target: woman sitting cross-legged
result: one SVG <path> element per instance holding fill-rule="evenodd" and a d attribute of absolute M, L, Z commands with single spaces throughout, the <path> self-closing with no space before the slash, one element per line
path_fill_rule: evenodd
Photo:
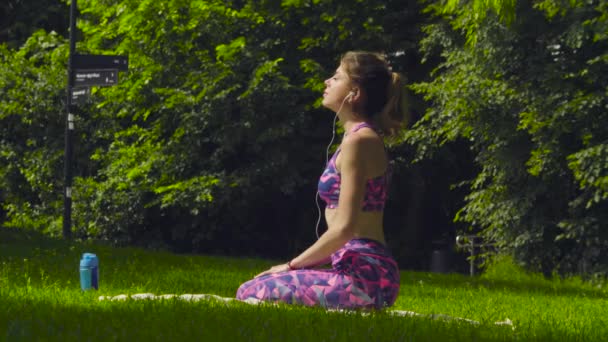
<path fill-rule="evenodd" d="M 383 213 L 388 191 L 390 170 L 388 157 L 384 146 L 383 137 L 400 129 L 406 116 L 405 98 L 401 75 L 392 71 L 384 57 L 376 53 L 358 51 L 345 53 L 334 75 L 325 81 L 326 86 L 322 102 L 325 107 L 335 112 L 344 128 L 345 134 L 339 147 L 328 162 L 318 184 L 319 197 L 326 202 L 325 215 L 328 229 L 314 244 L 290 261 L 273 267 L 240 286 L 236 297 L 240 300 L 256 299 L 266 301 L 281 302 L 340 309 L 379 309 L 393 305 L 399 292 L 400 279 L 398 266 L 387 248 L 383 230 Z M 332 269 L 315 269 L 319 265 L 331 261 Z"/>

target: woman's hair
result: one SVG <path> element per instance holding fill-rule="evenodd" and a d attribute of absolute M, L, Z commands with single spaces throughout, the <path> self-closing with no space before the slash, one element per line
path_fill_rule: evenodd
<path fill-rule="evenodd" d="M 387 135 L 392 135 L 407 125 L 409 120 L 409 110 L 405 91 L 404 78 L 401 74 L 392 71 L 388 62 L 384 56 L 378 53 L 362 51 L 351 51 L 344 54 L 341 59 L 342 66 L 349 77 L 365 94 L 366 101 L 361 111 L 367 120 L 372 121 Z"/>

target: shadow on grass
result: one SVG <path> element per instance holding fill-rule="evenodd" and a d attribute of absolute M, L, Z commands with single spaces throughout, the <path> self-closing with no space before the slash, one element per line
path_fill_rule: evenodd
<path fill-rule="evenodd" d="M 568 284 L 561 284 L 559 280 L 527 279 L 516 278 L 512 280 L 508 279 L 495 279 L 479 277 L 471 277 L 459 274 L 444 274 L 402 271 L 402 280 L 403 284 L 421 282 L 427 285 L 448 289 L 455 288 L 499 290 L 522 293 L 533 293 L 556 296 L 569 296 L 586 297 L 598 299 L 608 299 L 608 291 L 600 289 L 591 288 L 591 285 L 585 286 L 579 286 Z M 113 249 L 109 246 L 95 242 L 68 241 L 58 238 L 52 238 L 39 232 L 20 229 L 0 227 L 0 257 L 5 256 L 28 258 L 36 256 L 36 248 L 41 249 L 64 251 L 74 249 L 79 251 L 91 246 L 107 254 L 109 258 L 104 259 L 110 262 L 105 265 L 110 265 L 114 262 L 119 263 L 133 255 L 133 250 L 127 250 Z M 207 259 L 206 267 L 219 269 L 229 267 L 244 270 L 250 270 L 252 276 L 263 261 L 233 258 L 214 257 Z M 174 264 L 179 261 L 167 256 L 157 261 Z M 73 253 L 72 259 L 77 258 L 78 251 Z M 183 255 L 175 258 L 182 258 L 187 257 Z M 211 260 L 216 260 L 211 264 Z"/>
<path fill-rule="evenodd" d="M 608 299 L 608 292 L 604 289 L 597 289 L 591 288 L 591 284 L 586 287 L 567 284 L 561 284 L 559 280 L 529 279 L 496 279 L 479 277 L 479 276 L 472 277 L 459 274 L 441 274 L 418 272 L 410 272 L 404 271 L 402 274 L 402 282 L 421 282 L 428 285 L 443 288 L 453 288 L 482 289 L 506 291 L 518 293 L 531 293 L 555 296 L 566 296 L 587 297 L 597 299 Z"/>
<path fill-rule="evenodd" d="M 36 247 L 44 249 L 59 249 L 69 247 L 78 243 L 74 241 L 70 241 L 59 238 L 54 238 L 43 234 L 43 233 L 31 230 L 14 228 L 0 227 L 0 245 L 5 245 L 5 247 L 13 247 L 14 250 L 20 249 L 22 254 L 26 253 L 32 249 L 31 247 Z M 22 247 L 30 247 L 29 249 Z"/>
<path fill-rule="evenodd" d="M 2 298 L 11 315 L 0 313 L 0 338 L 5 337 L 10 341 L 33 340 L 57 341 L 158 340 L 250 341 L 456 341 L 502 341 L 514 339 L 514 332 L 508 328 L 436 320 L 414 317 L 394 317 L 382 312 L 364 316 L 357 313 L 328 312 L 322 309 L 291 306 L 253 306 L 241 303 L 227 305 L 211 301 L 192 303 L 175 300 L 164 301 L 90 302 L 63 303 L 56 301 L 37 301 L 12 298 Z M 544 341 L 542 332 L 535 332 L 534 336 Z"/>

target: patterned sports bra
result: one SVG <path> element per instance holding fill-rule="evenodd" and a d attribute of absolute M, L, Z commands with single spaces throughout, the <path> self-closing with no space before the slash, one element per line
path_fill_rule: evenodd
<path fill-rule="evenodd" d="M 340 151 L 339 147 L 327 164 L 326 167 L 319 180 L 318 189 L 319 196 L 327 203 L 326 208 L 337 209 L 340 191 L 341 177 L 336 167 L 336 158 Z M 365 192 L 362 207 L 362 211 L 383 211 L 387 196 L 390 170 L 387 166 L 387 171 L 382 175 L 367 180 Z M 364 127 L 375 129 L 367 123 L 363 122 L 352 129 L 350 133 L 355 132 Z"/>

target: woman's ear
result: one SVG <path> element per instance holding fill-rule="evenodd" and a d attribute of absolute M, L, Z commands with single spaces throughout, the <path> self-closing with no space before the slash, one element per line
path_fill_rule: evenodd
<path fill-rule="evenodd" d="M 359 92 L 358 88 L 355 88 L 351 90 L 347 96 L 349 100 L 349 103 L 351 103 L 354 101 L 352 100 L 357 100 L 359 97 L 360 92 Z"/>

